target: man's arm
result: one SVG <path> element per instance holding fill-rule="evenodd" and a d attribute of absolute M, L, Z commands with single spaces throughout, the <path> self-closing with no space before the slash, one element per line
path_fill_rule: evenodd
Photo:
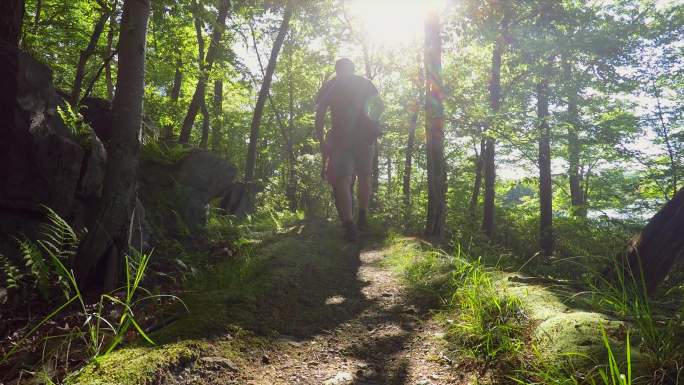
<path fill-rule="evenodd" d="M 324 128 L 326 115 L 329 104 L 328 100 L 329 94 L 330 82 L 326 82 L 321 88 L 316 98 L 315 127 L 315 134 L 320 146 L 321 152 L 324 160 L 326 156 L 325 139 L 325 132 Z"/>
<path fill-rule="evenodd" d="M 368 81 L 367 86 L 368 87 L 367 94 L 367 103 L 366 101 L 367 108 L 366 110 L 368 117 L 375 121 L 379 121 L 385 109 L 384 103 L 381 98 L 377 89 L 372 83 L 373 82 Z"/>
<path fill-rule="evenodd" d="M 325 142 L 324 131 L 324 124 L 327 107 L 320 104 L 316 104 L 315 125 L 315 134 L 318 141 L 321 154 L 322 165 L 320 177 L 324 180 L 326 179 L 326 172 L 328 157 L 328 150 Z"/>
<path fill-rule="evenodd" d="M 316 137 L 319 142 L 321 149 L 323 149 L 324 139 L 324 133 L 325 135 L 324 129 L 325 117 L 327 110 L 327 105 L 323 105 L 319 103 L 316 105 L 315 124 L 315 133 Z"/>

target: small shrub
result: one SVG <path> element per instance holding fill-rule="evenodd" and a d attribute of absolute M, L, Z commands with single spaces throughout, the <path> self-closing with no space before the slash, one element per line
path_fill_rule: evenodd
<path fill-rule="evenodd" d="M 165 165 L 171 166 L 176 164 L 194 150 L 192 148 L 176 144 L 167 144 L 157 141 L 150 141 L 145 143 L 142 149 L 141 157 L 145 160 Z"/>
<path fill-rule="evenodd" d="M 64 103 L 64 107 L 60 106 L 57 107 L 57 111 L 64 124 L 70 129 L 72 134 L 81 141 L 90 136 L 92 130 L 88 123 L 84 119 L 82 115 L 68 103 Z"/>
<path fill-rule="evenodd" d="M 454 257 L 444 252 L 427 247 L 423 248 L 417 241 L 409 238 L 400 239 L 397 235 L 390 234 L 387 241 L 389 247 L 388 254 L 389 258 L 384 262 L 395 270 L 401 273 L 412 296 L 424 303 L 433 303 L 437 305 L 447 305 L 456 288 L 451 276 L 457 262 Z"/>

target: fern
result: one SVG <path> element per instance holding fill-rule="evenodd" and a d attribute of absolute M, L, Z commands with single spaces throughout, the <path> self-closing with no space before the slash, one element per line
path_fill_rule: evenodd
<path fill-rule="evenodd" d="M 65 103 L 64 107 L 60 106 L 57 107 L 57 111 L 64 124 L 71 130 L 72 134 L 78 137 L 85 137 L 89 136 L 91 132 L 91 128 L 80 113 L 73 108 L 69 103 Z"/>
<path fill-rule="evenodd" d="M 23 266 L 17 266 L 4 256 L 0 256 L 0 268 L 4 274 L 7 288 L 18 289 L 24 287 L 38 290 L 44 298 L 48 298 L 55 287 L 59 287 L 67 299 L 70 297 L 72 289 L 67 275 L 61 267 L 75 255 L 79 242 L 78 236 L 68 223 L 50 208 L 45 207 L 48 221 L 42 227 L 41 239 L 36 241 L 16 239 L 20 254 L 24 262 Z"/>
<path fill-rule="evenodd" d="M 71 259 L 75 256 L 79 241 L 78 236 L 70 225 L 54 211 L 48 207 L 45 207 L 47 213 L 48 221 L 43 227 L 43 231 L 42 235 L 44 239 L 38 241 L 38 243 L 50 257 L 58 258 L 63 261 L 67 261 Z"/>
<path fill-rule="evenodd" d="M 79 240 L 78 236 L 70 225 L 50 207 L 46 207 L 48 222 L 44 224 L 42 233 L 43 239 L 37 241 L 44 253 L 48 256 L 57 279 L 57 282 L 61 287 L 64 294 L 69 299 L 72 288 L 69 282 L 69 278 L 61 267 L 75 256 L 79 244 Z"/>
<path fill-rule="evenodd" d="M 25 275 L 21 270 L 5 257 L 0 254 L 0 269 L 5 277 L 6 289 L 19 289 L 21 286 L 21 282 L 25 276 Z"/>
<path fill-rule="evenodd" d="M 38 289 L 43 297 L 46 298 L 49 296 L 50 283 L 51 279 L 50 269 L 44 258 L 42 253 L 35 243 L 27 240 L 21 240 L 17 239 L 20 251 L 26 267 L 28 271 L 35 281 L 35 285 Z"/>

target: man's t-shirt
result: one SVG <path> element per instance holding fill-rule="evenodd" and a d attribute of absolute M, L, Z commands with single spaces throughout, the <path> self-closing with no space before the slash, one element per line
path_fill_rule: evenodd
<path fill-rule="evenodd" d="M 368 104 L 371 98 L 378 94 L 377 88 L 367 79 L 363 77 L 355 75 L 345 75 L 341 76 L 337 76 L 324 84 L 321 89 L 316 99 L 316 103 L 319 109 L 326 109 L 330 106 L 331 113 L 332 127 L 329 135 L 337 142 L 352 143 L 363 134 L 358 132 L 361 115 L 368 113 Z"/>

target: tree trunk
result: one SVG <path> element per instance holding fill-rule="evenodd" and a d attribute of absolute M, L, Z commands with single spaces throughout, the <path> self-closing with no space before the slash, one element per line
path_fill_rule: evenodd
<path fill-rule="evenodd" d="M 486 145 L 486 140 L 483 136 L 480 143 L 480 152 L 477 156 L 474 163 L 474 169 L 475 175 L 473 189 L 469 206 L 469 211 L 471 216 L 475 217 L 481 188 L 483 172 L 484 160 L 484 156 Z"/>
<path fill-rule="evenodd" d="M 225 28 L 225 23 L 231 4 L 230 0 L 220 0 L 218 10 L 217 19 L 213 29 L 210 44 L 201 71 L 195 91 L 182 125 L 179 137 L 178 142 L 182 144 L 188 144 L 197 113 L 201 110 L 205 96 L 207 83 L 209 74 L 217 55 L 222 34 Z"/>
<path fill-rule="evenodd" d="M 212 149 L 214 152 L 218 152 L 220 148 L 220 142 L 222 133 L 223 109 L 222 110 L 223 102 L 223 83 L 221 79 L 216 79 L 214 85 L 213 112 L 215 119 L 212 132 Z"/>
<path fill-rule="evenodd" d="M 17 78 L 18 56 L 19 51 L 18 47 L 21 34 L 24 11 L 24 0 L 2 0 L 0 4 L 0 80 L 4 86 L 0 94 L 0 180 L 6 181 L 13 161 L 17 144 L 15 140 L 15 108 L 17 101 L 18 85 Z M 0 186 L 0 192 L 4 190 Z"/>
<path fill-rule="evenodd" d="M 587 214 L 586 199 L 582 185 L 582 176 L 580 172 L 580 160 L 581 146 L 578 134 L 580 126 L 578 106 L 579 92 L 574 83 L 571 63 L 564 59 L 563 62 L 563 71 L 566 84 L 568 104 L 567 107 L 567 131 L 568 173 L 571 201 L 571 214 L 576 217 L 586 218 Z"/>
<path fill-rule="evenodd" d="M 34 28 L 36 28 L 40 21 L 41 16 L 42 4 L 42 0 L 37 0 L 36 3 L 36 8 L 34 18 Z"/>
<path fill-rule="evenodd" d="M 640 234 L 632 240 L 628 249 L 627 262 L 627 267 L 635 273 L 636 278 L 641 279 L 637 272 L 641 269 L 645 286 L 648 293 L 652 294 L 657 286 L 664 280 L 676 261 L 684 255 L 684 215 L 684 187 L 676 193 L 673 199 L 667 203 L 654 215 Z"/>
<path fill-rule="evenodd" d="M 199 147 L 203 149 L 207 149 L 210 129 L 210 116 L 206 104 L 205 100 L 202 100 L 201 105 L 202 119 L 202 129 L 201 138 L 200 142 Z"/>
<path fill-rule="evenodd" d="M 408 215 L 411 209 L 411 178 L 412 172 L 413 154 L 415 143 L 415 133 L 417 126 L 419 112 L 417 107 L 412 115 L 408 130 L 408 138 L 406 148 L 402 190 L 404 211 L 405 209 Z"/>
<path fill-rule="evenodd" d="M 182 66 L 182 61 L 178 60 L 175 72 L 173 85 L 170 94 L 170 98 L 173 103 L 177 102 L 180 96 L 183 78 L 183 74 L 181 70 Z"/>
<path fill-rule="evenodd" d="M 539 177 L 540 217 L 540 228 L 539 236 L 540 248 L 542 255 L 549 256 L 553 254 L 554 243 L 553 239 L 552 206 L 552 187 L 551 164 L 550 130 L 549 119 L 549 88 L 547 76 L 545 72 L 537 85 L 537 107 L 539 138 L 538 159 L 540 172 Z"/>
<path fill-rule="evenodd" d="M 407 215 L 410 215 L 412 207 L 411 200 L 411 182 L 413 159 L 413 155 L 415 144 L 415 135 L 418 122 L 419 114 L 421 107 L 424 103 L 424 97 L 425 75 L 423 69 L 420 64 L 421 62 L 420 54 L 416 54 L 416 62 L 419 66 L 418 75 L 418 81 L 416 85 L 418 90 L 418 97 L 410 122 L 408 130 L 408 137 L 406 149 L 404 171 L 402 188 L 403 200 L 403 205 Z"/>
<path fill-rule="evenodd" d="M 288 81 L 288 132 L 285 136 L 285 148 L 287 159 L 287 167 L 288 169 L 286 185 L 286 195 L 289 202 L 290 211 L 295 212 L 298 206 L 296 197 L 297 185 L 295 167 L 296 158 L 294 152 L 294 137 L 294 120 L 295 116 L 294 107 L 294 83 L 292 73 L 292 54 L 291 45 L 288 44 L 287 50 L 290 51 L 288 57 L 288 67 L 287 71 Z"/>
<path fill-rule="evenodd" d="M 377 209 L 379 206 L 378 196 L 379 184 L 379 174 L 380 170 L 379 165 L 379 155 L 381 148 L 381 143 L 379 139 L 376 139 L 373 147 L 374 147 L 372 167 L 371 174 L 371 197 L 369 204 L 372 209 Z"/>
<path fill-rule="evenodd" d="M 94 54 L 97 47 L 97 44 L 101 34 L 111 14 L 111 10 L 107 9 L 103 9 L 101 14 L 93 29 L 89 42 L 86 48 L 80 52 L 79 60 L 76 69 L 75 77 L 70 96 L 70 101 L 73 106 L 77 106 L 80 102 L 81 89 L 85 74 L 86 67 L 88 59 Z"/>
<path fill-rule="evenodd" d="M 495 236 L 495 183 L 496 177 L 495 154 L 495 139 L 491 136 L 487 135 L 485 138 L 485 145 L 482 154 L 482 160 L 485 186 L 484 197 L 484 205 L 482 229 L 485 234 L 489 237 Z M 491 117 L 489 124 L 491 129 L 497 118 L 498 113 L 500 109 L 501 89 L 501 84 L 500 77 L 502 56 L 505 44 L 502 33 L 496 42 L 492 55 L 491 75 L 489 89 Z"/>
<path fill-rule="evenodd" d="M 371 173 L 371 183 L 370 200 L 369 204 L 370 208 L 375 209 L 378 207 L 377 193 L 379 188 L 379 159 L 380 143 L 377 137 L 374 142 L 373 163 Z M 360 38 L 358 40 L 361 46 L 364 64 L 364 72 L 367 79 L 372 81 L 375 78 L 372 70 L 372 59 L 369 47 L 364 39 Z"/>
<path fill-rule="evenodd" d="M 388 201 L 393 198 L 392 197 L 392 164 L 391 151 L 388 150 L 386 154 L 387 160 L 387 195 Z"/>
<path fill-rule="evenodd" d="M 268 96 L 273 75 L 276 67 L 278 56 L 284 40 L 289 28 L 289 23 L 292 15 L 294 0 L 289 0 L 286 6 L 283 19 L 280 26 L 277 36 L 272 49 L 257 100 L 250 128 L 250 138 L 246 160 L 245 175 L 245 181 L 253 181 L 256 162 L 257 150 L 257 145 L 259 137 L 259 131 L 264 108 Z"/>
<path fill-rule="evenodd" d="M 114 37 L 117 24 L 116 23 L 116 9 L 118 1 L 113 1 L 112 8 L 107 36 L 107 46 L 105 54 L 105 78 L 107 90 L 107 97 L 109 101 L 113 100 L 114 94 L 114 85 L 112 76 L 111 63 L 112 58 L 113 54 L 114 41 Z"/>
<path fill-rule="evenodd" d="M 74 265 L 76 277 L 80 283 L 87 286 L 104 284 L 104 289 L 115 288 L 123 255 L 129 251 L 128 236 L 131 219 L 135 205 L 138 164 L 138 156 L 140 147 L 139 136 L 141 129 L 143 111 L 142 106 L 144 91 L 145 47 L 148 17 L 150 13 L 150 0 L 125 0 L 123 4 L 123 12 L 119 45 L 119 60 L 116 91 L 112 106 L 112 129 L 103 189 L 103 195 L 98 205 L 95 217 L 84 240 L 80 244 Z M 97 268 L 105 262 L 108 270 L 103 271 Z"/>
<path fill-rule="evenodd" d="M 443 152 L 444 138 L 444 133 L 443 129 L 444 121 L 443 100 L 444 96 L 443 85 L 441 74 L 441 64 L 442 44 L 440 35 L 441 29 L 439 15 L 435 12 L 431 12 L 426 19 L 425 32 L 425 59 L 426 81 L 426 138 L 428 185 L 428 205 L 425 232 L 426 236 L 439 238 L 443 236 L 445 228 L 446 212 L 446 166 Z"/>

